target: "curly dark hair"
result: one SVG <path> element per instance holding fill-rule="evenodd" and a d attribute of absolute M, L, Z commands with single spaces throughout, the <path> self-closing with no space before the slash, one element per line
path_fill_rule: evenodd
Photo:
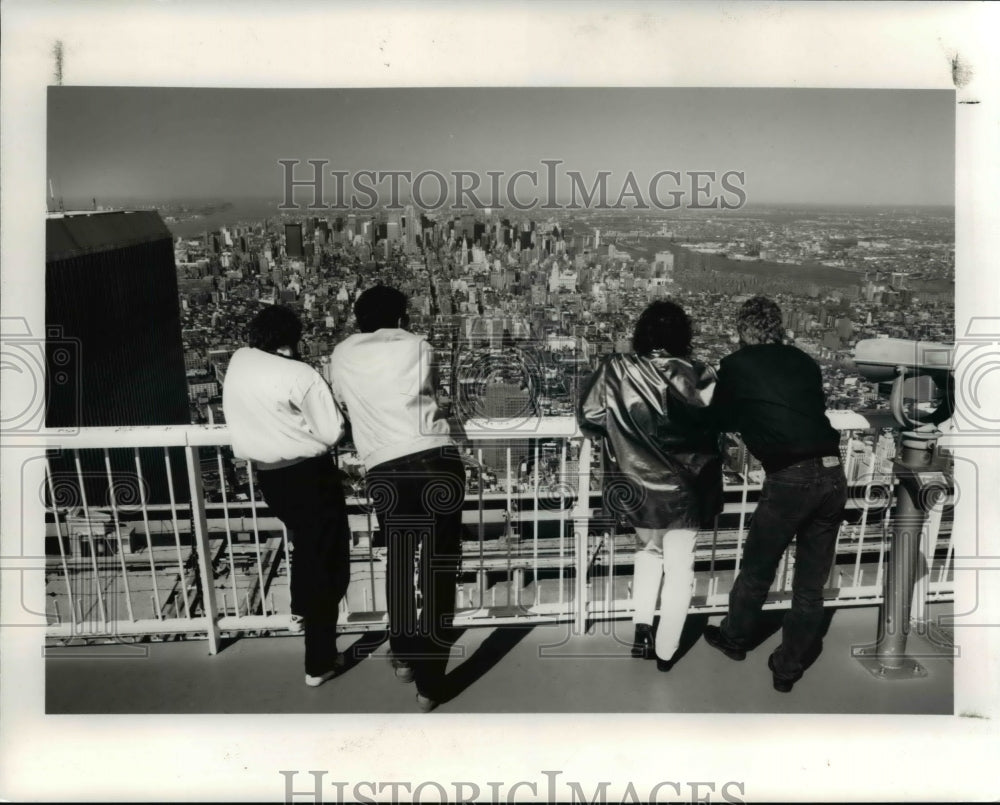
<path fill-rule="evenodd" d="M 408 299 L 402 292 L 389 286 L 378 285 L 367 289 L 356 299 L 353 307 L 359 329 L 365 333 L 371 333 L 383 328 L 397 328 L 401 319 L 406 320 Z"/>
<path fill-rule="evenodd" d="M 691 320 L 681 306 L 672 301 L 662 300 L 651 303 L 642 313 L 635 326 L 632 348 L 635 353 L 645 355 L 657 349 L 666 350 L 671 356 L 686 358 L 691 352 L 692 329 Z"/>
<path fill-rule="evenodd" d="M 256 314 L 248 326 L 247 339 L 250 346 L 268 352 L 272 353 L 283 347 L 294 348 L 300 340 L 302 332 L 302 324 L 297 314 L 289 308 L 279 305 L 267 305 Z"/>
<path fill-rule="evenodd" d="M 755 296 L 745 302 L 737 313 L 737 328 L 740 338 L 748 343 L 765 344 L 782 343 L 784 336 L 781 308 L 771 299 L 761 296 Z"/>

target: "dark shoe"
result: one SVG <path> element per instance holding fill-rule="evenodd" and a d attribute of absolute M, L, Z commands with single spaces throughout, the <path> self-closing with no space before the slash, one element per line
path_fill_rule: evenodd
<path fill-rule="evenodd" d="M 768 659 L 768 666 L 772 673 L 772 679 L 774 690 L 781 692 L 786 693 L 791 691 L 797 679 L 780 678 L 775 668 L 772 655 Z"/>
<path fill-rule="evenodd" d="M 735 661 L 743 661 L 746 657 L 746 653 L 745 649 L 739 647 L 726 640 L 719 627 L 710 625 L 705 628 L 704 637 L 707 643 L 720 651 L 729 658 Z"/>
<path fill-rule="evenodd" d="M 653 640 L 653 632 L 651 626 L 646 624 L 636 624 L 634 640 L 631 650 L 631 657 L 639 659 L 653 659 L 655 655 Z"/>
<path fill-rule="evenodd" d="M 410 683 L 414 681 L 414 672 L 412 666 L 406 661 L 398 659 L 390 652 L 389 656 L 391 664 L 393 668 L 396 679 L 404 683 Z"/>
<path fill-rule="evenodd" d="M 673 667 L 675 663 L 671 660 L 663 660 L 658 657 L 656 659 L 656 666 L 658 671 L 663 672 L 669 672 Z"/>

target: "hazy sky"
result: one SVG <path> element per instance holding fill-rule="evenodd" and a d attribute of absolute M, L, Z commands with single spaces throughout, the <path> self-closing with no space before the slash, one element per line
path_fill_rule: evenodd
<path fill-rule="evenodd" d="M 954 92 L 938 90 L 514 88 L 309 90 L 63 87 L 48 90 L 48 176 L 64 199 L 282 197 L 282 172 L 277 159 L 309 160 L 328 159 L 332 170 L 501 170 L 540 169 L 540 159 L 563 159 L 560 170 L 611 171 L 610 186 L 617 188 L 631 169 L 642 183 L 660 170 L 744 170 L 747 202 L 945 204 L 954 203 Z"/>

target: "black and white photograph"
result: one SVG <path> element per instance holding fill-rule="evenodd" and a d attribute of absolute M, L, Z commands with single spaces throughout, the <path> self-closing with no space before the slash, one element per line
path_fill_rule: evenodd
<path fill-rule="evenodd" d="M 905 29 L 884 7 L 636 3 L 616 18 L 586 2 L 523 7 L 525 33 L 494 4 L 474 14 L 455 6 L 265 4 L 238 22 L 229 4 L 135 4 L 135 19 L 111 22 L 111 5 L 40 4 L 49 19 L 12 4 L 17 46 L 4 45 L 4 203 L 3 282 L 3 719 L 31 740 L 3 739 L 13 798 L 278 799 L 285 801 L 718 801 L 988 798 L 981 758 L 997 743 L 996 475 L 999 317 L 995 233 L 995 56 L 947 37 L 990 15 L 974 4 L 916 4 L 908 29 L 938 61 L 909 77 L 863 48 Z M 841 14 L 871 15 L 859 45 L 871 69 L 841 73 L 835 45 L 809 27 L 823 19 L 846 39 Z M 709 74 L 679 31 L 733 37 L 732 64 Z M 745 33 L 771 28 L 791 52 L 741 75 Z M 904 755 L 942 761 L 950 778 L 917 785 L 900 778 Z M 156 782 L 172 752 L 205 787 L 184 788 L 182 765 Z M 45 779 L 43 761 L 77 752 L 69 770 Z M 13 50 L 32 67 L 30 81 L 9 77 Z M 152 30 L 147 61 L 133 34 Z"/>

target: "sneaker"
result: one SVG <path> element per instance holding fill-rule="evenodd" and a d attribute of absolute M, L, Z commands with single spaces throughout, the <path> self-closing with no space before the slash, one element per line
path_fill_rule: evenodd
<path fill-rule="evenodd" d="M 290 633 L 300 633 L 304 630 L 303 620 L 303 616 L 293 614 L 289 616 L 289 622 L 287 628 Z"/>
<path fill-rule="evenodd" d="M 422 712 L 427 713 L 432 711 L 438 706 L 438 702 L 417 692 L 416 697 L 416 702 L 418 707 Z"/>
<path fill-rule="evenodd" d="M 729 642 L 722 634 L 720 627 L 710 625 L 705 628 L 704 637 L 707 643 L 720 651 L 729 658 L 735 661 L 743 661 L 746 657 L 746 651 L 743 649 Z"/>
<path fill-rule="evenodd" d="M 345 660 L 342 654 L 338 656 L 332 669 L 319 676 L 315 676 L 308 674 L 305 675 L 305 685 L 312 687 L 317 687 L 328 681 L 338 675 L 343 669 L 345 665 Z"/>

